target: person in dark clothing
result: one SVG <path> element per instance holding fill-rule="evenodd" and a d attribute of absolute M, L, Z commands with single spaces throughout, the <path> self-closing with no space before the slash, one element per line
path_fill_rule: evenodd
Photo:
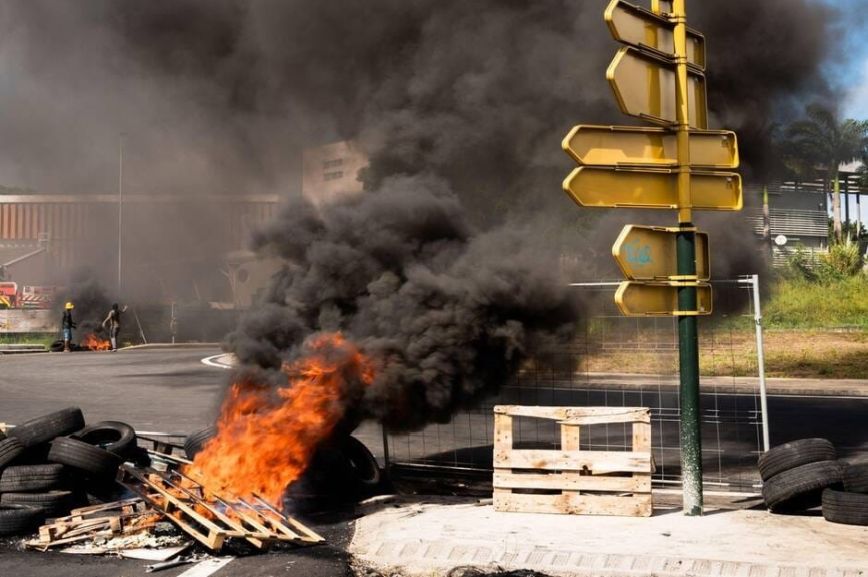
<path fill-rule="evenodd" d="M 66 302 L 62 318 L 62 328 L 64 347 L 64 352 L 70 352 L 70 345 L 72 338 L 72 330 L 77 326 L 72 317 L 72 311 L 74 308 L 73 302 Z"/>
<path fill-rule="evenodd" d="M 117 338 L 120 328 L 120 315 L 128 309 L 125 305 L 121 310 L 118 304 L 114 303 L 107 316 L 102 323 L 103 328 L 109 331 L 111 346 L 111 351 L 117 351 Z"/>

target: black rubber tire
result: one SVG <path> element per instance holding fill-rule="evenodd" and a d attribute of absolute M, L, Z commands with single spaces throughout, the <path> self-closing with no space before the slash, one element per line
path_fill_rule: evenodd
<path fill-rule="evenodd" d="M 121 457 L 127 457 L 137 446 L 136 434 L 134 428 L 125 423 L 116 421 L 104 421 L 87 426 L 73 435 L 74 438 L 104 449 Z"/>
<path fill-rule="evenodd" d="M 763 481 L 767 481 L 776 475 L 803 465 L 816 462 L 833 460 L 837 459 L 837 453 L 831 442 L 825 439 L 817 438 L 810 438 L 789 442 L 775 447 L 759 456 L 758 463 L 760 475 Z"/>
<path fill-rule="evenodd" d="M 73 493 L 65 490 L 56 490 L 42 493 L 26 493 L 22 492 L 14 493 L 3 493 L 0 497 L 0 504 L 7 505 L 24 505 L 34 507 L 40 509 L 48 516 L 60 516 L 68 514 L 74 504 Z"/>
<path fill-rule="evenodd" d="M 855 493 L 826 489 L 822 495 L 822 515 L 828 521 L 842 524 L 862 526 L 868 526 L 868 494 L 862 493 Z"/>
<path fill-rule="evenodd" d="M 108 451 L 76 439 L 61 437 L 53 440 L 48 456 L 48 461 L 69 466 L 82 472 L 90 478 L 108 480 L 114 478 L 122 461 L 120 457 Z"/>
<path fill-rule="evenodd" d="M 859 493 L 868 494 L 868 462 L 858 464 L 854 464 L 843 461 L 843 486 L 845 491 L 853 493 Z"/>
<path fill-rule="evenodd" d="M 64 468 L 62 464 L 46 464 L 42 465 L 9 466 L 0 475 L 0 493 L 13 492 L 44 491 L 61 487 L 65 482 Z"/>
<path fill-rule="evenodd" d="M 81 410 L 76 407 L 70 407 L 28 421 L 16 427 L 10 431 L 9 436 L 17 438 L 26 449 L 50 441 L 57 437 L 70 434 L 83 428 L 85 423 Z"/>
<path fill-rule="evenodd" d="M 186 439 L 184 445 L 184 450 L 188 459 L 193 460 L 198 452 L 200 452 L 206 443 L 217 434 L 217 428 L 213 425 L 191 434 Z"/>
<path fill-rule="evenodd" d="M 379 487 L 381 480 L 381 472 L 376 459 L 368 448 L 359 440 L 349 435 L 342 445 L 341 450 L 348 462 L 355 479 L 363 491 L 369 491 Z"/>
<path fill-rule="evenodd" d="M 126 457 L 126 461 L 131 463 L 139 468 L 145 468 L 151 466 L 151 459 L 149 454 L 145 448 L 136 446 Z"/>
<path fill-rule="evenodd" d="M 0 536 L 16 535 L 28 533 L 32 531 L 42 523 L 45 518 L 45 512 L 39 508 L 27 505 L 9 504 L 0 504 Z"/>
<path fill-rule="evenodd" d="M 823 488 L 840 488 L 843 472 L 840 462 L 831 460 L 806 464 L 780 473 L 764 483 L 762 493 L 765 503 L 772 512 L 793 512 L 800 511 L 820 505 Z"/>
<path fill-rule="evenodd" d="M 13 437 L 11 437 L 0 441 L 0 469 L 1 469 L 11 462 L 23 452 L 24 448 L 18 439 Z"/>

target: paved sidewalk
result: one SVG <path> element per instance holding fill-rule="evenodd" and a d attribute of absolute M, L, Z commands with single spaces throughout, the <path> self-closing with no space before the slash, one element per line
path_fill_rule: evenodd
<path fill-rule="evenodd" d="M 868 528 L 827 523 L 821 516 L 775 516 L 763 510 L 708 508 L 705 517 L 686 517 L 676 508 L 656 508 L 652 518 L 580 516 L 509 513 L 496 513 L 490 504 L 458 499 L 441 499 L 422 503 L 405 501 L 378 504 L 382 508 L 358 520 L 350 549 L 356 564 L 389 574 L 424 577 L 443 575 L 456 566 L 473 566 L 490 570 L 528 569 L 555 576 L 586 577 L 686 577 L 868 577 Z"/>

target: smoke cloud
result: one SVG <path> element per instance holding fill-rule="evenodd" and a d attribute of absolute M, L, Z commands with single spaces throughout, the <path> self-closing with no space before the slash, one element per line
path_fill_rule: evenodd
<path fill-rule="evenodd" d="M 330 1 L 153 0 L 148 2 L 87 1 L 66 6 L 47 0 L 11 0 L 0 5 L 1 131 L 0 180 L 9 185 L 68 192 L 112 189 L 118 132 L 127 133 L 130 191 L 284 192 L 296 197 L 301 149 L 347 137 L 357 140 L 370 157 L 363 195 L 317 210 L 299 200 L 290 202 L 280 219 L 257 236 L 255 247 L 286 261 L 261 309 L 248 316 L 229 341 L 249 370 L 271 375 L 313 332 L 341 330 L 384 363 L 363 410 L 395 426 L 412 427 L 444 418 L 500 384 L 525 356 L 568 334 L 579 307 L 561 288 L 560 255 L 572 256 L 579 266 L 571 281 L 615 276 L 608 250 L 618 228 L 627 222 L 675 223 L 670 214 L 579 210 L 559 189 L 571 165 L 558 143 L 574 123 L 638 124 L 620 114 L 603 76 L 617 46 L 602 21 L 605 0 L 479 0 L 472 2 L 421 0 Z M 765 179 L 770 128 L 804 102 L 835 92 L 819 71 L 833 51 L 837 13 L 812 0 L 731 0 L 727 2 L 688 2 L 691 25 L 707 34 L 709 47 L 708 98 L 713 127 L 738 129 L 747 173 Z M 697 222 L 734 240 L 752 237 L 744 218 L 725 214 L 726 221 L 701 216 Z M 742 242 L 731 247 L 726 274 L 757 272 L 758 254 Z"/>
<path fill-rule="evenodd" d="M 487 232 L 474 231 L 456 197 L 441 178 L 422 176 L 386 178 L 379 190 L 318 212 L 301 202 L 257 238 L 259 248 L 289 261 L 276 278 L 266 304 L 248 315 L 229 341 L 242 363 L 266 368 L 279 380 L 279 368 L 286 355 L 294 356 L 307 337 L 322 331 L 341 331 L 375 361 L 379 369 L 372 385 L 366 388 L 358 417 L 376 417 L 395 429 L 415 428 L 430 421 L 447 421 L 452 412 L 499 388 L 528 353 L 570 338 L 578 304 L 562 287 L 556 266 L 557 252 L 532 242 L 531 231 L 502 228 Z"/>

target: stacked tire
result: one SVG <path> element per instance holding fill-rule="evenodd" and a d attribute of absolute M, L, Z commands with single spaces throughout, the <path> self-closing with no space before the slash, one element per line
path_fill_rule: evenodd
<path fill-rule="evenodd" d="M 853 524 L 868 524 L 868 482 L 865 478 L 868 470 L 865 466 L 855 466 L 839 460 L 835 446 L 827 439 L 811 438 L 789 442 L 773 448 L 759 457 L 758 466 L 763 483 L 762 496 L 770 511 L 777 513 L 798 513 L 822 505 L 824 517 L 829 521 Z M 854 489 L 864 488 L 862 494 Z"/>
<path fill-rule="evenodd" d="M 87 493 L 98 493 L 100 489 L 111 488 L 119 466 L 125 460 L 133 460 L 139 456 L 134 430 L 128 425 L 116 422 L 103 422 L 86 427 L 81 410 L 76 407 L 70 407 L 27 421 L 9 430 L 6 439 L 0 440 L 0 536 L 32 532 L 48 518 L 67 515 L 71 508 L 87 503 Z"/>
<path fill-rule="evenodd" d="M 822 497 L 822 514 L 827 521 L 849 525 L 868 526 L 868 463 L 854 464 L 842 461 L 842 491 L 830 487 L 824 491 Z"/>

